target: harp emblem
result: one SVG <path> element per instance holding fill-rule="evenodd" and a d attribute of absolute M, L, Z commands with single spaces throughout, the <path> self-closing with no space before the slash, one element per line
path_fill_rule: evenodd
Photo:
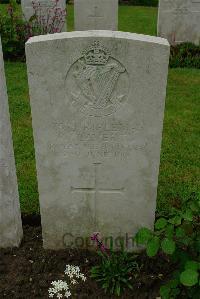
<path fill-rule="evenodd" d="M 71 93 L 72 103 L 82 112 L 91 116 L 104 116 L 109 115 L 116 111 L 117 108 L 122 105 L 126 98 L 128 90 L 128 75 L 124 66 L 118 61 L 112 57 L 108 49 L 100 44 L 99 41 L 94 41 L 88 48 L 84 50 L 81 57 L 75 63 L 70 71 L 73 82 L 74 80 L 75 87 Z M 118 84 L 120 79 L 122 84 Z"/>

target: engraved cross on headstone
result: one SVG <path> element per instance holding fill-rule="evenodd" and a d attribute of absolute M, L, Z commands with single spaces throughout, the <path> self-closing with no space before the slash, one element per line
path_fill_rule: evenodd
<path fill-rule="evenodd" d="M 101 163 L 94 163 L 95 180 L 94 187 L 90 187 L 78 188 L 71 186 L 71 190 L 73 194 L 74 192 L 87 193 L 91 193 L 95 195 L 95 200 L 98 193 L 112 193 L 119 193 L 123 194 L 124 190 L 124 187 L 120 188 L 99 188 L 98 183 L 98 169 L 100 164 L 101 166 Z"/>
<path fill-rule="evenodd" d="M 99 14 L 98 10 L 98 6 L 95 5 L 94 7 L 94 11 L 93 14 L 89 15 L 88 18 L 92 18 L 94 21 L 94 25 L 96 30 L 97 24 L 98 19 L 103 19 L 103 16 Z"/>
<path fill-rule="evenodd" d="M 98 183 L 98 170 L 101 163 L 94 163 L 94 175 L 95 173 L 94 187 L 87 187 L 79 188 L 71 186 L 71 192 L 74 193 L 82 193 L 89 194 L 87 193 L 94 194 L 94 218 L 96 230 L 97 228 L 97 198 L 98 194 L 123 194 L 124 192 L 124 187 L 118 188 L 99 188 Z"/>

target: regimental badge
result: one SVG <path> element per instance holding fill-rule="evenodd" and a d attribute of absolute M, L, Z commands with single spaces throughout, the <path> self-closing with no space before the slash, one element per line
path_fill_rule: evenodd
<path fill-rule="evenodd" d="M 99 41 L 95 41 L 86 49 L 82 52 L 82 56 L 72 65 L 66 77 L 67 81 L 70 77 L 71 87 L 68 83 L 68 90 L 71 89 L 70 97 L 73 105 L 81 112 L 90 116 L 103 116 L 110 115 L 113 113 L 123 104 L 127 97 L 129 88 L 129 81 L 128 74 L 125 67 L 117 60 L 111 56 L 111 54 L 107 48 L 101 45 Z"/>

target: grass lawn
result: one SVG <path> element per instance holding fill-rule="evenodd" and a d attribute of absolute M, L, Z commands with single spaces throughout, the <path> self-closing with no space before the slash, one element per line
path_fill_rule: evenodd
<path fill-rule="evenodd" d="M 165 113 L 163 137 L 159 182 L 157 207 L 159 211 L 171 206 L 170 203 L 176 201 L 180 201 L 185 198 L 188 198 L 191 192 L 199 193 L 200 183 L 200 149 L 199 145 L 200 135 L 200 107 L 199 103 L 200 93 L 200 70 L 192 69 L 170 69 L 169 72 Z"/>
<path fill-rule="evenodd" d="M 16 63 L 12 62 L 13 63 L 5 63 L 6 74 L 7 80 L 7 86 L 9 99 L 9 103 L 12 127 L 15 154 L 17 170 L 17 174 L 19 187 L 20 199 L 22 211 L 26 213 L 39 212 L 37 185 L 35 165 L 34 152 L 31 118 L 31 114 L 28 91 L 28 86 L 26 68 L 26 64 L 21 62 Z"/>
<path fill-rule="evenodd" d="M 169 74 L 165 116 L 163 138 L 158 193 L 158 210 L 160 211 L 169 209 L 172 201 L 178 201 L 188 197 L 191 192 L 198 192 L 200 183 L 200 159 L 198 159 L 200 152 L 198 145 L 200 134 L 199 130 L 200 124 L 200 107 L 199 103 L 200 87 L 200 70 L 190 69 L 170 69 Z M 19 186 L 20 198 L 22 211 L 26 213 L 39 212 L 37 185 L 32 132 L 31 119 L 26 71 L 26 64 L 17 62 L 16 63 L 6 62 L 6 72 L 13 136 Z M 120 7 L 119 14 L 119 30 L 156 35 L 156 22 L 157 8 L 133 7 Z M 73 8 L 71 5 L 68 10 L 68 29 L 73 30 Z M 0 10 L 5 9 L 5 5 L 0 5 Z"/>
<path fill-rule="evenodd" d="M 153 7 L 147 7 L 125 6 L 120 6 L 119 13 L 119 30 L 123 31 L 139 33 L 152 35 L 156 35 L 157 13 L 157 8 Z M 73 5 L 68 5 L 67 8 L 67 21 L 68 31 L 72 31 L 74 28 L 74 20 Z M 0 8 L 0 12 L 2 12 L 5 14 L 7 9 L 7 5 L 1 3 Z M 19 14 L 21 14 L 21 7 L 19 4 L 18 8 L 19 10 Z"/>
<path fill-rule="evenodd" d="M 157 17 L 157 8 L 153 7 L 154 8 L 146 7 L 126 6 L 120 6 L 119 13 L 119 30 L 121 31 L 138 33 L 152 35 L 156 35 Z M 73 10 L 73 6 L 69 4 L 68 9 L 68 29 L 69 31 L 73 30 L 74 17 Z"/>

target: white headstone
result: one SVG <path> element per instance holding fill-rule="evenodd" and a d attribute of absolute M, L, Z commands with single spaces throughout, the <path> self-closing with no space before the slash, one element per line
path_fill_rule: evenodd
<path fill-rule="evenodd" d="M 38 20 L 42 27 L 46 27 L 47 25 L 50 29 L 51 28 L 53 23 L 55 28 L 60 28 L 62 29 L 58 31 L 66 31 L 67 26 L 66 21 L 66 17 L 61 17 L 63 11 L 66 12 L 66 1 L 64 0 L 57 0 L 59 1 L 53 0 L 21 0 L 22 12 L 24 16 L 24 17 L 27 21 L 36 13 Z M 60 20 L 64 21 L 64 25 Z M 57 15 L 58 19 L 54 17 Z M 55 32 L 51 32 L 49 33 L 53 33 Z"/>
<path fill-rule="evenodd" d="M 154 222 L 162 130 L 168 66 L 169 44 L 165 39 L 128 33 L 108 31 L 84 31 L 43 36 L 31 38 L 26 45 L 26 51 L 37 165 L 44 247 L 56 249 L 83 243 L 94 232 L 101 232 L 103 237 L 122 237 L 126 235 L 132 236 L 142 226 L 153 227 Z"/>
<path fill-rule="evenodd" d="M 19 202 L 17 182 L 15 165 L 13 149 L 11 129 L 9 113 L 8 102 L 4 69 L 3 57 L 2 53 L 1 40 L 0 38 L 0 248 L 12 247 L 17 246 L 20 244 L 22 237 L 22 229 L 20 209 Z"/>
<path fill-rule="evenodd" d="M 168 39 L 171 44 L 176 44 L 184 42 L 192 42 L 196 44 L 200 44 L 200 0 L 160 0 L 159 6 L 158 23 L 158 36 L 160 36 Z"/>
<path fill-rule="evenodd" d="M 118 0 L 74 0 L 74 16 L 75 30 L 79 31 L 88 30 L 118 30 Z"/>

